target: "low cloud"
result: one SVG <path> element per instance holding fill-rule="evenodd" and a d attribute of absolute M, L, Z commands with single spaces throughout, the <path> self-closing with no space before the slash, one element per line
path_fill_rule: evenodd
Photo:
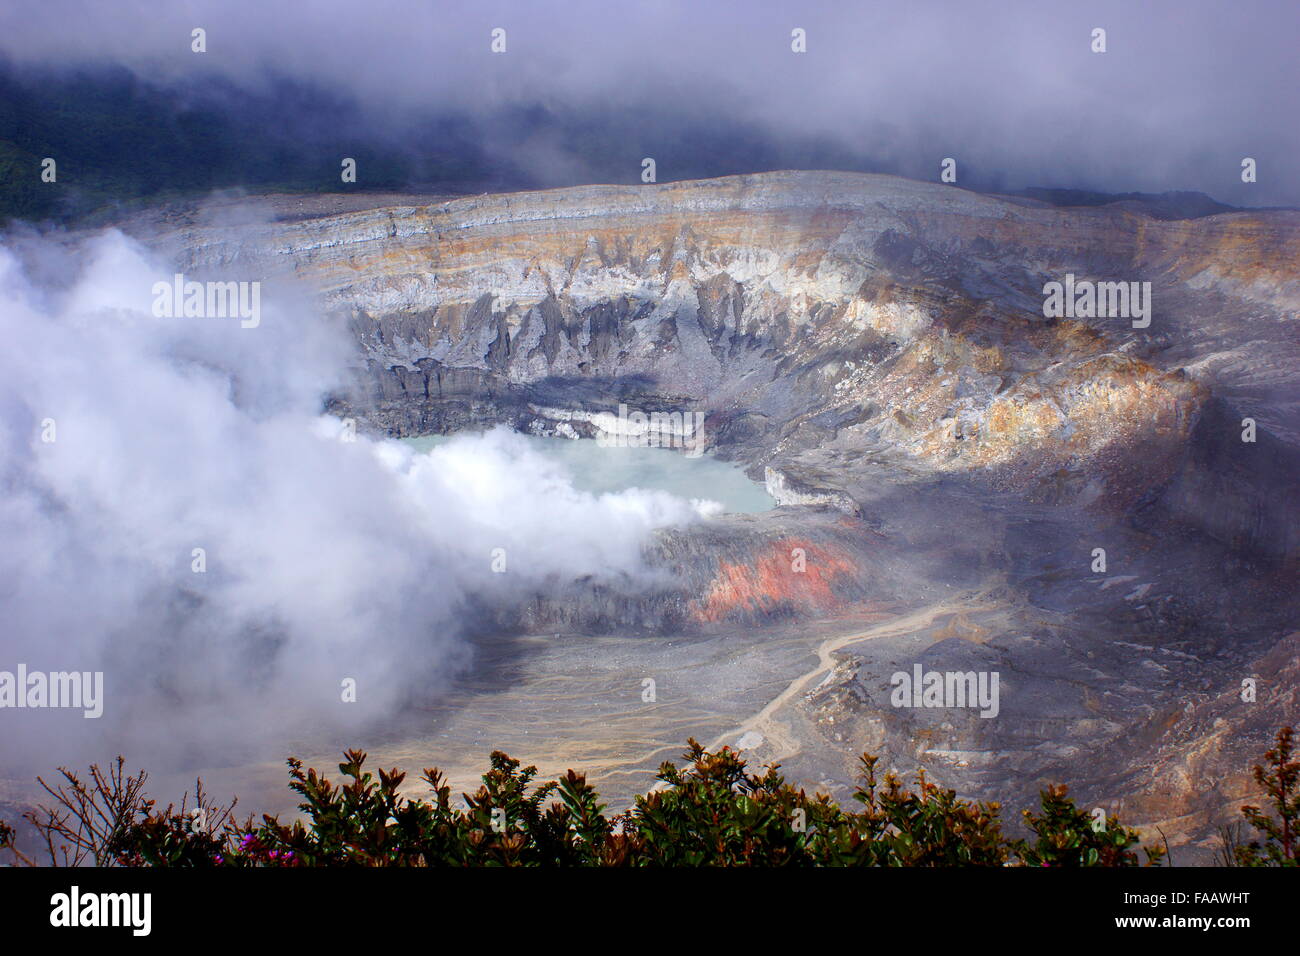
<path fill-rule="evenodd" d="M 1016 0 L 879 4 L 753 2 L 620 4 L 589 0 L 449 3 L 331 0 L 291 5 L 235 0 L 130 7 L 79 0 L 51 0 L 0 15 L 0 51 L 20 63 L 69 68 L 87 64 L 125 65 L 143 79 L 183 91 L 214 77 L 255 90 L 281 79 L 321 87 L 357 106 L 371 128 L 416 137 L 438 117 L 461 116 L 456 136 L 478 129 L 461 147 L 464 156 L 521 167 L 543 186 L 607 177 L 636 183 L 642 156 L 656 157 L 661 180 L 787 165 L 829 164 L 936 180 L 942 157 L 957 158 L 960 184 L 1009 189 L 1042 186 L 1132 191 L 1201 190 L 1223 201 L 1252 205 L 1300 203 L 1295 166 L 1300 130 L 1293 121 L 1300 75 L 1293 49 L 1300 9 L 1292 0 L 1262 0 L 1245 5 L 1209 0 L 1103 0 L 1085 5 Z M 337 122 L 338 110 L 307 118 L 287 105 L 285 121 L 325 128 Z M 1258 183 L 1241 183 L 1240 162 L 1247 155 L 1260 163 Z M 191 53 L 190 33 L 196 26 L 207 30 L 207 53 Z M 491 52 L 491 31 L 506 30 L 506 52 Z M 793 29 L 805 30 L 807 53 L 791 52 Z M 1106 52 L 1092 51 L 1095 29 L 1106 30 Z M 725 130 L 724 142 L 715 142 L 708 130 Z"/>

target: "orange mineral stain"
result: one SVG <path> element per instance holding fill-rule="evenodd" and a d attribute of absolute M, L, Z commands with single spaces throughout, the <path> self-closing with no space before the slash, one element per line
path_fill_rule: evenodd
<path fill-rule="evenodd" d="M 830 587 L 833 580 L 856 570 L 852 561 L 841 553 L 793 539 L 784 539 L 772 543 L 762 552 L 753 566 L 722 561 L 705 596 L 691 605 L 695 618 L 701 621 L 719 621 L 738 611 L 766 613 L 786 604 L 803 609 L 829 610 L 841 607 L 843 603 Z M 802 570 L 796 570 L 795 549 L 803 551 Z"/>

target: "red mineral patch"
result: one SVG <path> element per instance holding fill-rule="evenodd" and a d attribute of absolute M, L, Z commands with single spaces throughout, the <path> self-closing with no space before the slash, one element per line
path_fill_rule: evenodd
<path fill-rule="evenodd" d="M 760 554 L 753 566 L 722 561 L 705 597 L 691 604 L 694 615 L 699 621 L 720 621 L 738 611 L 765 613 L 784 605 L 793 605 L 799 608 L 823 611 L 839 608 L 843 603 L 833 592 L 831 582 L 837 577 L 855 572 L 856 566 L 844 552 L 795 539 L 784 539 L 772 543 Z M 800 550 L 804 559 L 798 561 Z"/>

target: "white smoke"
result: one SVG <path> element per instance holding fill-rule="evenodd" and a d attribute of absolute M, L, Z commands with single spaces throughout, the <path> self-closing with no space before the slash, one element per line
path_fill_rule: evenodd
<path fill-rule="evenodd" d="M 104 671 L 105 717 L 87 721 L 79 711 L 0 710 L 0 761 L 10 770 L 36 760 L 44 771 L 56 760 L 101 759 L 125 747 L 138 765 L 276 741 L 305 729 L 357 728 L 398 708 L 411 694 L 427 699 L 470 662 L 464 617 L 468 606 L 511 601 L 588 574 L 599 580 L 644 574 L 640 547 L 652 529 L 697 519 L 700 508 L 666 493 L 633 491 L 599 497 L 575 490 L 564 471 L 507 431 L 457 438 L 424 455 L 394 441 L 341 440 L 342 423 L 320 414 L 322 396 L 339 384 L 353 347 L 342 328 L 290 297 L 263 294 L 261 323 L 246 330 L 236 318 L 154 318 L 150 289 L 172 273 L 115 230 L 77 244 L 10 237 L 0 254 L 0 669 Z M 343 679 L 356 680 L 356 704 L 342 702 Z M 195 549 L 203 549 L 206 571 L 195 573 Z"/>

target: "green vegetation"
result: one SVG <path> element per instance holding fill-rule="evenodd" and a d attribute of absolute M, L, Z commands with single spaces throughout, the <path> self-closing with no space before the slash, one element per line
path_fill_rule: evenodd
<path fill-rule="evenodd" d="M 920 776 L 913 791 L 892 773 L 877 777 L 878 758 L 864 754 L 856 811 L 843 810 L 822 793 L 811 797 L 788 783 L 772 765 L 755 775 L 729 747 L 712 754 L 692 739 L 682 769 L 666 761 L 659 771 L 660 786 L 637 798 L 632 810 L 608 817 L 596 791 L 572 769 L 559 779 L 534 786 L 537 769 L 496 751 L 480 788 L 453 807 L 451 789 L 436 768 L 423 771 L 431 799 L 410 799 L 399 794 L 405 773 L 365 770 L 366 754 L 349 750 L 339 768 L 345 782 L 336 785 L 291 757 L 290 788 L 301 796 L 305 820 L 284 824 L 273 816 L 237 821 L 233 804 L 217 806 L 197 784 L 194 808 L 169 806 L 160 812 L 144 794 L 145 773 L 126 775 L 122 757 L 106 771 L 93 766 L 86 782 L 67 769 L 56 787 L 40 781 L 56 803 L 28 814 L 52 863 L 115 866 L 953 866 L 1131 866 L 1160 864 L 1165 854 L 1111 816 L 1103 823 L 1074 805 L 1063 786 L 1044 789 L 1039 811 L 1023 813 L 1030 839 L 1008 838 L 1001 829 L 998 804 L 966 801 Z M 1275 817 L 1252 805 L 1242 811 L 1261 838 L 1232 850 L 1232 863 L 1245 866 L 1297 866 L 1296 818 L 1300 810 L 1300 763 L 1293 761 L 1293 730 L 1286 726 L 1253 774 L 1270 798 Z M 13 830 L 0 822 L 0 845 L 25 864 L 35 862 L 13 847 Z"/>
<path fill-rule="evenodd" d="M 764 130 L 737 118 L 684 116 L 675 105 L 648 113 L 607 107 L 574 109 L 531 103 L 470 112 L 452 107 L 369 109 L 346 93 L 274 74 L 244 87 L 202 71 L 166 82 L 119 68 L 53 69 L 21 68 L 0 61 L 0 219 L 74 221 L 97 213 L 100 220 L 144 204 L 203 196 L 215 190 L 308 193 L 379 190 L 443 195 L 506 191 L 599 182 L 638 184 L 644 152 L 633 143 L 654 141 L 662 182 L 777 169 L 861 169 L 863 159 L 826 138 L 780 142 Z M 342 157 L 357 159 L 358 182 L 344 185 L 339 177 Z M 57 183 L 42 183 L 40 162 L 47 156 L 58 162 Z"/>
<path fill-rule="evenodd" d="M 180 89 L 163 88 L 123 69 L 18 72 L 0 63 L 0 223 L 9 218 L 71 220 L 103 209 L 204 194 L 217 189 L 238 188 L 285 192 L 319 192 L 441 187 L 452 190 L 490 178 L 495 172 L 458 128 L 446 122 L 407 132 L 399 144 L 372 126 L 356 104 L 280 78 L 255 92 L 238 89 L 211 76 Z M 363 175 L 357 184 L 345 186 L 340 179 L 340 160 L 345 156 L 356 158 Z M 47 156 L 57 160 L 57 182 L 41 181 L 41 160 Z"/>
<path fill-rule="evenodd" d="M 1226 865 L 1251 866 L 1300 866 L 1300 761 L 1295 760 L 1294 729 L 1288 726 L 1279 730 L 1274 747 L 1264 753 L 1265 764 L 1253 767 L 1253 777 L 1269 799 L 1271 812 L 1266 812 L 1256 805 L 1242 806 L 1242 813 L 1248 823 L 1258 831 L 1260 837 L 1243 844 L 1234 834 L 1225 834 L 1224 849 L 1219 856 Z"/>

